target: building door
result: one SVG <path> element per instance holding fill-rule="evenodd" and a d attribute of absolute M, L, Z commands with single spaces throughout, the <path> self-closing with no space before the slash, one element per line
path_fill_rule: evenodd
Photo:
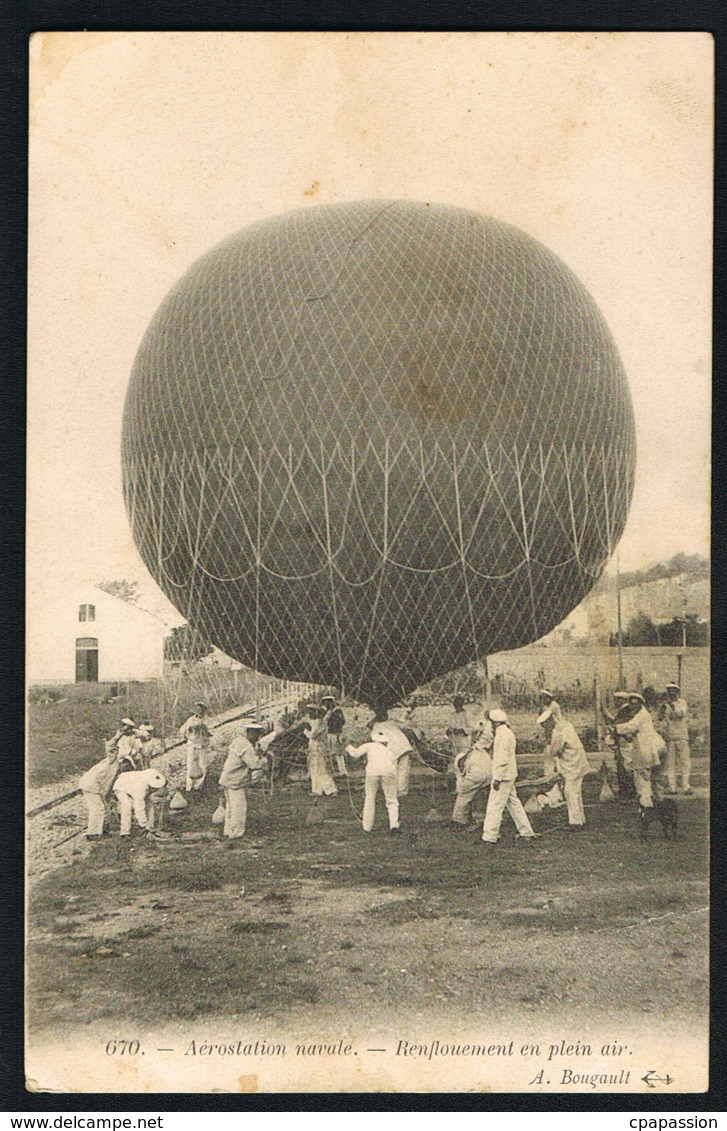
<path fill-rule="evenodd" d="M 76 643 L 76 682 L 98 682 L 98 638 L 77 638 Z"/>

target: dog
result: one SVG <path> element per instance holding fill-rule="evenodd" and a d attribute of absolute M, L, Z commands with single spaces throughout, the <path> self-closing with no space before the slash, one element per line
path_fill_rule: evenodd
<path fill-rule="evenodd" d="M 678 827 L 678 806 L 674 799 L 666 797 L 660 798 L 654 797 L 653 807 L 639 806 L 640 812 L 640 839 L 643 844 L 649 837 L 649 826 L 656 821 L 660 823 L 664 831 L 664 839 L 669 840 L 676 840 Z"/>

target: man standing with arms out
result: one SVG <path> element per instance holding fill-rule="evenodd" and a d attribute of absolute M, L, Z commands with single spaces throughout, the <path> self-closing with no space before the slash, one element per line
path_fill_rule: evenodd
<path fill-rule="evenodd" d="M 208 754 L 212 741 L 212 734 L 207 721 L 209 713 L 209 709 L 205 703 L 199 701 L 195 706 L 195 713 L 187 719 L 180 729 L 180 736 L 187 742 L 186 769 L 186 792 L 199 791 L 204 783 L 208 766 Z"/>
<path fill-rule="evenodd" d="M 453 829 L 458 831 L 469 827 L 472 805 L 479 790 L 488 785 L 492 779 L 492 759 L 491 754 L 494 737 L 493 726 L 487 717 L 483 717 L 474 731 L 474 740 L 470 749 L 466 749 L 456 754 L 454 762 L 457 793 L 451 820 Z"/>
<path fill-rule="evenodd" d="M 584 748 L 572 724 L 564 719 L 557 720 L 548 712 L 544 712 L 538 720 L 545 732 L 549 756 L 554 762 L 556 770 L 563 777 L 564 795 L 568 810 L 569 829 L 582 829 L 585 825 L 585 814 L 582 797 L 582 781 L 589 770 L 589 766 Z M 559 795 L 560 791 L 556 785 L 550 792 Z M 539 804 L 542 797 L 548 800 L 551 794 L 545 794 L 538 797 Z"/>
<path fill-rule="evenodd" d="M 256 746 L 266 728 L 258 723 L 248 723 L 245 728 L 245 733 L 234 738 L 230 744 L 227 756 L 219 780 L 220 787 L 224 790 L 225 802 L 225 817 L 223 835 L 227 841 L 226 848 L 238 848 L 246 830 L 247 807 L 246 786 L 259 779 L 267 765 L 267 761 Z"/>
<path fill-rule="evenodd" d="M 666 738 L 667 742 L 666 773 L 669 794 L 677 793 L 677 769 L 681 779 L 681 792 L 688 796 L 693 794 L 690 784 L 691 763 L 688 730 L 688 705 L 682 697 L 679 685 L 672 683 L 666 685 L 667 699 L 660 709 L 659 718 L 666 722 Z"/>
<path fill-rule="evenodd" d="M 345 751 L 354 758 L 366 757 L 365 794 L 362 825 L 365 832 L 371 832 L 374 825 L 376 797 L 380 786 L 384 794 L 391 835 L 400 835 L 397 784 L 397 758 L 389 749 L 386 741 L 375 740 L 374 735 L 385 720 L 377 718 L 372 721 L 372 740 L 355 747 L 348 745 Z"/>
<path fill-rule="evenodd" d="M 389 717 L 376 718 L 372 724 L 372 737 L 373 741 L 385 744 L 396 763 L 395 771 L 397 778 L 397 789 L 399 797 L 406 796 L 408 792 L 411 761 L 412 743 L 402 730 L 397 721 Z"/>
<path fill-rule="evenodd" d="M 516 738 L 509 726 L 507 716 L 504 711 L 497 708 L 489 711 L 489 717 L 494 729 L 494 736 L 492 758 L 492 783 L 483 828 L 482 841 L 486 843 L 497 843 L 504 811 L 506 807 L 515 824 L 521 838 L 531 840 L 540 837 L 534 831 L 516 792 L 517 767 L 516 758 Z"/>

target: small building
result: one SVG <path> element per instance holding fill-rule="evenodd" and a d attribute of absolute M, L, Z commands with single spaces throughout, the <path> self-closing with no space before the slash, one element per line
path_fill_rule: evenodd
<path fill-rule="evenodd" d="M 158 616 L 109 594 L 95 586 L 86 586 L 36 609 L 29 608 L 27 663 L 28 683 L 111 682 L 162 678 L 164 671 L 164 639 L 170 629 Z"/>

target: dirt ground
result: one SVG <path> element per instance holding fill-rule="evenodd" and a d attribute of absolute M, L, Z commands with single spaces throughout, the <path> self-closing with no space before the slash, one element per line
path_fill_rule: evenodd
<path fill-rule="evenodd" d="M 270 797 L 252 792 L 245 848 L 228 852 L 209 821 L 218 798 L 213 780 L 175 824 L 170 840 L 121 842 L 115 835 L 77 849 L 69 865 L 37 879 L 31 886 L 28 943 L 28 1003 L 30 1034 L 57 1034 L 69 1026 L 102 1025 L 115 1018 L 152 1025 L 217 1018 L 274 1024 L 305 1016 L 337 1017 L 339 1026 L 373 1016 L 521 1018 L 654 1016 L 660 1026 L 691 1025 L 707 1014 L 708 805 L 705 795 L 679 801 L 679 839 L 670 843 L 655 825 L 648 844 L 640 844 L 635 804 L 598 802 L 597 776 L 586 778 L 587 830 L 568 831 L 563 809 L 532 818 L 541 840 L 519 841 L 507 814 L 498 846 L 484 846 L 478 833 L 453 833 L 448 825 L 453 799 L 451 779 L 419 772 L 402 804 L 402 837 L 389 837 L 382 798 L 373 834 L 360 830 L 361 778 L 329 799 L 311 799 L 306 782 L 294 783 Z"/>

